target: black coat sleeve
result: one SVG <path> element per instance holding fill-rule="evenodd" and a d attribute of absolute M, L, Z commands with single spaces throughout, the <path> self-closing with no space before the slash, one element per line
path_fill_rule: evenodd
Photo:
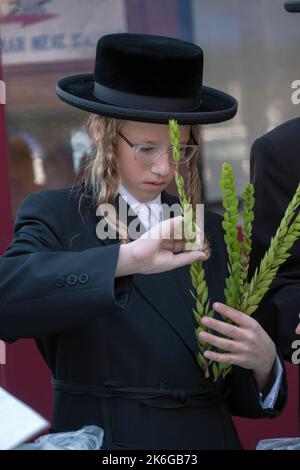
<path fill-rule="evenodd" d="M 259 400 L 259 391 L 252 371 L 250 370 L 235 366 L 232 373 L 228 378 L 228 383 L 231 390 L 231 394 L 229 398 L 229 406 L 231 415 L 249 418 L 274 418 L 280 415 L 286 406 L 287 400 L 287 391 L 288 387 L 287 382 L 286 368 L 280 351 L 277 347 L 277 353 L 283 369 L 283 375 L 276 403 L 272 409 L 267 408 L 265 409 L 262 408 Z"/>
<path fill-rule="evenodd" d="M 278 345 L 283 356 L 286 361 L 293 362 L 292 358 L 294 353 L 294 345 L 295 341 L 299 340 L 299 336 L 296 334 L 295 330 L 299 322 L 300 304 L 300 281 L 297 279 L 293 279 L 280 275 L 274 281 L 271 289 L 263 300 L 257 311 L 256 315 L 257 319 L 272 338 Z"/>
<path fill-rule="evenodd" d="M 269 246 L 271 239 L 274 235 L 296 190 L 299 183 L 300 167 L 299 160 L 300 146 L 299 142 L 300 118 L 284 124 L 271 132 L 257 139 L 253 144 L 251 150 L 250 163 L 251 181 L 254 185 L 255 193 L 254 218 L 252 230 L 253 249 L 251 254 L 249 271 L 252 276 Z M 292 256 L 279 268 L 279 273 L 299 273 L 300 257 L 300 240 L 297 240 L 290 251 Z"/>
<path fill-rule="evenodd" d="M 32 194 L 25 199 L 17 214 L 13 241 L 0 260 L 0 338 L 10 342 L 20 338 L 40 338 L 73 328 L 98 315 L 113 314 L 115 308 L 126 308 L 130 297 L 132 276 L 117 277 L 119 297 L 115 289 L 116 283 L 115 274 L 120 246 L 120 242 L 104 246 L 99 240 L 99 247 L 91 248 L 75 252 L 67 251 L 64 245 L 64 222 L 42 192 Z"/>

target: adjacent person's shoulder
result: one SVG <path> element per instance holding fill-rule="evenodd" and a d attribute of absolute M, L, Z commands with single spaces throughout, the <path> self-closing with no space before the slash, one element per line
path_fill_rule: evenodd
<path fill-rule="evenodd" d="M 276 159 L 278 151 L 282 152 L 283 150 L 286 154 L 287 149 L 291 150 L 291 146 L 299 147 L 300 118 L 295 118 L 290 120 L 289 120 L 282 123 L 268 132 L 262 135 L 255 140 L 252 145 L 251 152 L 252 156 L 252 160 L 258 154 L 261 160 L 266 154 L 268 157 L 268 162 L 272 156 L 273 153 Z"/>
<path fill-rule="evenodd" d="M 264 135 L 265 138 L 276 141 L 278 139 L 282 140 L 282 137 L 289 136 L 292 132 L 292 134 L 296 133 L 297 137 L 298 137 L 300 129 L 300 117 L 298 118 L 291 119 L 289 120 L 284 122 L 271 130 Z"/>

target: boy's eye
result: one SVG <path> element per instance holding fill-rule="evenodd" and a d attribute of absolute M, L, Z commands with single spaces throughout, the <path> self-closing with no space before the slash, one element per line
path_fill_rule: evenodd
<path fill-rule="evenodd" d="M 143 146 L 142 148 L 141 146 L 139 150 L 144 153 L 146 153 L 154 150 L 154 147 L 148 146 Z"/>

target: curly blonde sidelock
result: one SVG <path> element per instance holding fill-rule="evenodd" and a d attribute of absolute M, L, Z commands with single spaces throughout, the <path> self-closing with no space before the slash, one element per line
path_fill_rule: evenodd
<path fill-rule="evenodd" d="M 107 222 L 113 229 L 117 233 L 119 233 L 121 243 L 128 243 L 129 239 L 127 226 L 120 219 L 116 221 L 116 211 L 108 208 L 111 205 L 115 206 L 116 199 L 120 182 L 116 154 L 117 154 L 118 134 L 120 127 L 124 121 L 123 120 L 91 114 L 88 119 L 86 125 L 92 140 L 92 153 L 85 166 L 83 179 L 86 189 L 91 187 L 93 199 L 100 208 L 104 203 L 106 206 L 106 213 L 105 218 Z"/>

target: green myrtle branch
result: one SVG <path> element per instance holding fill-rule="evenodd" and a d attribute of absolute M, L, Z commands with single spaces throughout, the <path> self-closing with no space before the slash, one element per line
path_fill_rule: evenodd
<path fill-rule="evenodd" d="M 257 308 L 260 302 L 270 286 L 276 275 L 280 266 L 291 256 L 290 250 L 295 242 L 300 236 L 300 214 L 299 210 L 300 202 L 300 183 L 293 198 L 289 204 L 274 237 L 271 241 L 269 248 L 265 254 L 259 266 L 256 270 L 252 279 L 245 287 L 243 298 L 241 302 L 241 310 L 245 313 L 249 315 L 253 314 Z"/>
<path fill-rule="evenodd" d="M 243 194 L 244 206 L 242 230 L 243 240 L 240 244 L 240 266 L 241 264 L 240 278 L 233 281 L 231 277 L 231 283 L 236 282 L 236 290 L 239 289 L 236 299 L 236 303 L 232 306 L 246 314 L 251 315 L 255 312 L 277 274 L 279 268 L 291 254 L 289 251 L 292 247 L 294 243 L 300 236 L 300 214 L 299 210 L 300 202 L 300 183 L 293 198 L 288 206 L 275 235 L 271 240 L 270 246 L 260 263 L 249 283 L 247 283 L 249 260 L 252 246 L 251 239 L 252 224 L 254 217 L 253 213 L 254 201 L 254 190 L 253 185 L 247 184 L 245 193 Z M 228 238 L 228 227 L 225 223 L 225 232 L 224 239 Z M 226 169 L 226 173 L 228 173 L 228 164 L 224 164 Z M 228 374 L 232 368 L 231 365 L 226 371 Z M 231 266 L 230 273 L 234 271 Z M 228 243 L 227 250 L 229 255 Z M 228 302 L 227 296 L 225 301 Z M 223 197 L 226 198 L 226 193 Z"/>
<path fill-rule="evenodd" d="M 254 214 L 253 209 L 255 200 L 254 195 L 254 188 L 252 184 L 248 183 L 246 186 L 245 192 L 243 194 L 244 211 L 242 213 L 242 240 L 240 245 L 241 251 L 241 272 L 240 285 L 239 300 L 236 305 L 237 308 L 239 308 L 241 302 L 241 298 L 243 298 L 245 287 L 246 282 L 247 284 L 249 266 L 250 260 L 250 256 L 252 248 L 252 242 L 251 238 L 252 232 L 252 225 L 254 218 Z"/>
<path fill-rule="evenodd" d="M 220 182 L 220 186 L 223 192 L 223 206 L 225 210 L 222 225 L 225 232 L 224 238 L 226 245 L 228 257 L 228 266 L 229 276 L 225 279 L 226 287 L 224 291 L 227 305 L 233 307 L 236 305 L 239 298 L 240 288 L 240 282 L 242 266 L 241 267 L 240 244 L 238 238 L 238 231 L 237 227 L 238 217 L 238 200 L 235 193 L 235 183 L 231 165 L 224 163 L 222 169 Z"/>
<path fill-rule="evenodd" d="M 214 313 L 210 306 L 210 301 L 208 297 L 208 289 L 205 278 L 205 273 L 202 261 L 197 260 L 191 264 L 190 271 L 192 282 L 195 292 L 190 289 L 190 292 L 196 303 L 196 307 L 193 311 L 194 316 L 199 326 L 195 330 L 196 338 L 199 350 L 197 357 L 197 361 L 199 365 L 204 371 L 205 377 L 210 377 L 210 372 L 209 368 L 211 365 L 214 377 L 218 376 L 218 365 L 214 362 L 207 359 L 203 354 L 203 350 L 211 350 L 212 346 L 199 339 L 199 332 L 204 331 L 210 332 L 211 331 L 202 324 L 201 319 L 205 316 L 213 317 Z M 177 163 L 175 173 L 175 180 L 184 219 L 184 235 L 187 240 L 186 249 L 193 249 L 193 244 L 195 240 L 196 227 L 195 216 L 190 202 L 190 198 L 186 196 L 185 192 L 184 181 L 178 170 L 178 164 L 180 156 L 180 128 L 176 120 L 169 120 L 170 137 L 174 159 Z"/>
<path fill-rule="evenodd" d="M 223 204 L 225 211 L 222 224 L 224 231 L 224 236 L 228 257 L 228 268 L 229 274 L 225 281 L 226 286 L 224 290 L 226 304 L 249 315 L 254 313 L 263 297 L 269 288 L 277 273 L 279 268 L 291 254 L 289 251 L 300 236 L 300 183 L 295 194 L 287 209 L 274 237 L 271 241 L 270 246 L 249 283 L 248 278 L 249 261 L 252 248 L 251 234 L 254 217 L 253 210 L 255 200 L 253 187 L 250 183 L 246 185 L 243 200 L 244 209 L 242 213 L 242 240 L 239 242 L 237 225 L 239 217 L 238 208 L 238 200 L 236 196 L 233 172 L 230 164 L 223 163 L 220 185 L 223 192 Z M 208 296 L 208 288 L 205 278 L 205 272 L 202 261 L 196 261 L 191 264 L 190 271 L 194 291 L 190 288 L 190 292 L 196 303 L 193 313 L 198 325 L 195 330 L 199 352 L 197 356 L 198 365 L 204 370 L 205 377 L 209 378 L 211 369 L 215 381 L 221 374 L 223 378 L 233 369 L 231 365 L 207 360 L 203 355 L 203 351 L 213 349 L 209 344 L 199 339 L 200 331 L 211 331 L 202 325 L 201 320 L 204 316 L 214 317 L 214 312 L 210 307 L 210 300 Z M 189 242 L 194 243 L 195 225 L 195 218 L 189 199 L 185 194 L 184 181 L 178 170 L 178 164 L 180 156 L 180 132 L 178 124 L 175 120 L 169 120 L 169 127 L 174 159 L 177 163 L 175 174 L 175 179 L 184 218 L 184 231 L 185 237 Z"/>

